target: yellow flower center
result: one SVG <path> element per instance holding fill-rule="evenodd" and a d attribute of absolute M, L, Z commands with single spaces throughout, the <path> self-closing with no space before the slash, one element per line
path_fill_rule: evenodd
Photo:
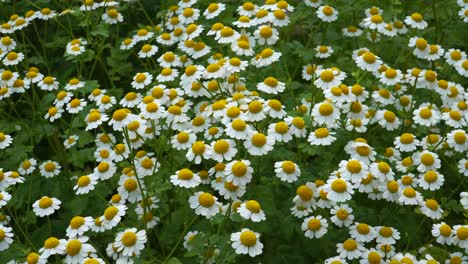
<path fill-rule="evenodd" d="M 297 188 L 296 194 L 304 201 L 308 201 L 312 199 L 313 197 L 313 191 L 309 187 L 305 185 L 301 185 L 301 186 Z"/>
<path fill-rule="evenodd" d="M 434 164 L 435 160 L 433 156 L 429 153 L 425 153 L 421 155 L 420 159 L 421 163 L 427 166 L 430 166 Z"/>
<path fill-rule="evenodd" d="M 199 204 L 202 206 L 207 208 L 213 206 L 213 205 L 215 202 L 214 196 L 209 193 L 203 193 L 199 195 L 198 200 Z"/>
<path fill-rule="evenodd" d="M 119 211 L 117 207 L 112 206 L 107 208 L 106 208 L 104 212 L 104 217 L 107 219 L 105 220 L 110 220 L 112 219 L 117 215 Z"/>
<path fill-rule="evenodd" d="M 389 227 L 383 227 L 379 230 L 379 234 L 384 237 L 391 237 L 393 234 L 393 230 Z"/>
<path fill-rule="evenodd" d="M 408 133 L 405 133 L 400 136 L 400 142 L 404 144 L 410 144 L 414 142 L 414 137 L 413 135 Z"/>
<path fill-rule="evenodd" d="M 138 185 L 137 186 L 137 181 L 132 178 L 125 180 L 124 185 L 125 190 L 129 192 L 135 191 L 137 189 Z"/>
<path fill-rule="evenodd" d="M 392 193 L 396 193 L 399 189 L 399 185 L 398 185 L 397 181 L 393 181 L 395 180 L 387 182 L 387 187 L 388 191 Z"/>
<path fill-rule="evenodd" d="M 341 193 L 345 192 L 347 188 L 347 185 L 345 181 L 341 179 L 336 179 L 332 182 L 331 187 L 331 188 L 334 192 Z"/>
<path fill-rule="evenodd" d="M 439 205 L 437 201 L 433 199 L 429 199 L 425 201 L 425 206 L 434 211 L 438 209 L 439 207 Z"/>
<path fill-rule="evenodd" d="M 286 122 L 281 121 L 277 123 L 276 123 L 275 127 L 275 131 L 280 134 L 286 134 L 289 130 L 289 128 Z"/>
<path fill-rule="evenodd" d="M 276 87 L 278 84 L 277 78 L 276 80 L 274 77 L 268 77 L 264 80 L 264 84 L 271 87 Z"/>
<path fill-rule="evenodd" d="M 453 134 L 455 135 L 453 136 L 454 140 L 457 144 L 463 145 L 466 142 L 467 138 L 466 134 L 463 132 L 459 131 Z"/>
<path fill-rule="evenodd" d="M 119 110 L 114 111 L 112 118 L 117 121 L 121 121 L 124 120 L 127 116 L 127 112 L 123 109 L 117 109 Z"/>
<path fill-rule="evenodd" d="M 239 177 L 243 177 L 247 173 L 248 169 L 247 165 L 244 163 L 240 161 L 236 161 L 233 165 L 231 171 L 234 176 Z"/>
<path fill-rule="evenodd" d="M 376 62 L 376 57 L 373 53 L 369 52 L 365 52 L 362 56 L 364 61 L 369 64 L 372 64 Z"/>
<path fill-rule="evenodd" d="M 433 171 L 427 171 L 424 176 L 424 180 L 429 183 L 433 183 L 437 181 L 438 177 L 438 176 L 437 172 Z"/>
<path fill-rule="evenodd" d="M 257 101 L 253 101 L 249 103 L 248 108 L 249 112 L 254 113 L 255 113 L 255 114 L 260 112 L 263 108 L 263 104 L 261 102 Z"/>
<path fill-rule="evenodd" d="M 76 255 L 81 251 L 82 245 L 80 241 L 76 239 L 72 239 L 74 240 L 70 240 L 67 244 L 66 249 L 67 254 L 71 256 L 75 256 Z"/>
<path fill-rule="evenodd" d="M 252 136 L 251 141 L 253 145 L 260 148 L 261 147 L 265 145 L 267 141 L 267 137 L 262 133 L 257 133 Z"/>
<path fill-rule="evenodd" d="M 244 246 L 251 247 L 255 245 L 257 239 L 255 233 L 251 231 L 247 230 L 248 231 L 243 231 L 240 236 L 240 241 Z"/>
<path fill-rule="evenodd" d="M 246 208 L 250 211 L 254 213 L 259 213 L 261 211 L 261 207 L 260 205 L 257 201 L 253 200 L 250 200 L 246 202 Z"/>
<path fill-rule="evenodd" d="M 383 22 L 383 19 L 381 15 L 375 14 L 377 15 L 372 15 L 371 20 L 371 22 L 375 24 L 379 24 Z"/>
<path fill-rule="evenodd" d="M 51 237 L 47 239 L 46 239 L 44 243 L 44 248 L 47 249 L 51 249 L 57 247 L 59 244 L 59 239 L 58 239 L 55 237 Z"/>
<path fill-rule="evenodd" d="M 413 188 L 409 187 L 405 188 L 403 191 L 403 195 L 406 197 L 410 198 L 414 198 L 416 196 L 416 192 Z"/>
<path fill-rule="evenodd" d="M 369 225 L 362 223 L 361 223 L 356 226 L 357 233 L 358 232 L 360 234 L 365 235 L 369 234 L 370 230 L 370 229 Z"/>
<path fill-rule="evenodd" d="M 423 19 L 422 15 L 418 13 L 414 13 L 411 15 L 411 19 L 416 22 L 421 22 Z"/>
<path fill-rule="evenodd" d="M 396 115 L 391 111 L 385 111 L 384 115 L 384 119 L 389 122 L 392 123 L 396 120 Z"/>
<path fill-rule="evenodd" d="M 91 181 L 90 177 L 86 175 L 79 177 L 78 182 L 77 180 L 77 185 L 80 187 L 85 187 L 89 185 Z"/>
<path fill-rule="evenodd" d="M 336 215 L 339 220 L 344 221 L 348 218 L 348 214 L 349 214 L 347 210 L 343 208 L 339 208 L 341 209 L 337 210 Z"/>
<path fill-rule="evenodd" d="M 347 170 L 353 174 L 357 174 L 357 173 L 361 172 L 362 168 L 361 163 L 359 161 L 355 160 L 350 160 L 347 164 Z"/>
<path fill-rule="evenodd" d="M 295 172 L 296 170 L 295 164 L 291 161 L 284 161 L 281 166 L 282 166 L 282 170 L 287 174 L 291 174 Z"/>
<path fill-rule="evenodd" d="M 45 164 L 44 168 L 46 172 L 52 172 L 54 171 L 56 167 L 54 163 L 50 162 L 49 162 Z"/>
<path fill-rule="evenodd" d="M 192 150 L 194 154 L 199 155 L 200 155 L 204 153 L 206 148 L 205 144 L 201 141 L 199 141 L 195 142 L 192 146 Z"/>
<path fill-rule="evenodd" d="M 334 12 L 333 13 L 333 8 L 329 6 L 325 6 L 322 10 L 323 14 L 327 16 L 331 16 Z"/>
<path fill-rule="evenodd" d="M 131 247 L 135 245 L 137 241 L 137 236 L 134 232 L 128 231 L 129 232 L 125 232 L 122 236 L 122 244 L 127 247 Z"/>
<path fill-rule="evenodd" d="M 333 106 L 329 103 L 322 103 L 319 107 L 318 112 L 319 110 L 320 115 L 325 116 L 330 116 L 334 111 L 334 110 Z"/>
<path fill-rule="evenodd" d="M 449 237 L 450 236 L 452 232 L 452 228 L 448 225 L 446 224 L 442 224 L 439 228 L 440 234 L 445 237 Z"/>
<path fill-rule="evenodd" d="M 468 239 L 468 228 L 464 226 L 463 226 L 459 228 L 458 229 L 456 233 L 456 235 L 460 240 L 464 240 Z"/>
<path fill-rule="evenodd" d="M 322 226 L 320 220 L 315 218 L 313 218 L 309 220 L 307 224 L 309 230 L 314 231 L 318 231 L 321 227 Z"/>
<path fill-rule="evenodd" d="M 343 242 L 343 248 L 347 251 L 353 251 L 357 249 L 358 245 L 356 241 L 352 239 L 347 239 L 347 240 Z"/>
<path fill-rule="evenodd" d="M 369 264 L 377 264 L 381 263 L 382 258 L 381 255 L 377 252 L 375 251 L 373 251 L 369 253 L 367 257 Z"/>
<path fill-rule="evenodd" d="M 426 49 L 427 45 L 427 41 L 426 40 L 422 38 L 418 38 L 415 43 L 416 47 L 420 50 L 422 50 Z"/>
<path fill-rule="evenodd" d="M 77 229 L 81 227 L 85 223 L 85 219 L 83 217 L 79 216 L 76 216 L 72 218 L 70 222 L 70 227 L 73 229 Z"/>
<path fill-rule="evenodd" d="M 321 72 L 320 77 L 322 81 L 327 82 L 332 82 L 330 81 L 334 80 L 334 73 L 330 70 L 325 70 Z"/>
<path fill-rule="evenodd" d="M 240 119 L 236 119 L 232 121 L 231 125 L 234 130 L 239 131 L 243 131 L 245 130 L 247 126 L 244 120 Z"/>

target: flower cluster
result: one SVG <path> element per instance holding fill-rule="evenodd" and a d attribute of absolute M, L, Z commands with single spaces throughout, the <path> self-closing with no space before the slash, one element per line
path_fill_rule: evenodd
<path fill-rule="evenodd" d="M 468 72 L 468 54 L 456 43 L 442 40 L 435 2 L 432 12 L 395 13 L 373 6 L 357 10 L 320 0 L 229 3 L 181 0 L 161 13 L 156 24 L 141 1 L 102 1 L 84 0 L 81 5 L 58 12 L 48 8 L 13 16 L 0 26 L 0 104 L 2 117 L 12 122 L 31 109 L 32 131 L 0 124 L 0 158 L 12 156 L 0 171 L 0 251 L 11 250 L 14 242 L 27 244 L 26 254 L 13 256 L 10 263 L 136 263 L 140 259 L 152 263 L 176 262 L 179 243 L 187 250 L 188 263 L 226 263 L 249 257 L 257 257 L 277 246 L 263 246 L 275 237 L 275 230 L 268 225 L 280 227 L 280 220 L 297 227 L 287 232 L 302 234 L 304 246 L 312 240 L 333 237 L 335 247 L 316 254 L 315 263 L 468 263 L 468 225 L 462 221 L 468 207 L 466 187 L 468 172 L 468 93 L 465 89 Z M 43 43 L 37 27 L 54 23 L 68 35 L 61 43 L 58 64 L 70 62 L 70 69 L 48 67 L 47 45 L 42 44 L 43 51 L 38 51 L 25 32 L 36 31 L 38 40 Z M 457 0 L 460 24 L 468 22 L 468 1 Z M 313 25 L 307 44 L 290 38 L 306 35 L 302 28 Z M 410 231 L 405 223 L 392 221 L 399 214 L 412 219 Z M 139 26 L 131 20 L 141 15 L 149 26 Z M 83 29 L 74 31 L 70 21 L 78 18 Z M 34 220 L 18 220 L 17 209 Z M 404 43 L 391 55 L 391 43 Z M 44 228 L 31 231 L 36 222 L 45 222 Z M 40 231 L 48 236 L 29 240 Z M 11 163 L 19 150 L 19 162 Z M 179 238 L 167 234 L 179 231 Z"/>

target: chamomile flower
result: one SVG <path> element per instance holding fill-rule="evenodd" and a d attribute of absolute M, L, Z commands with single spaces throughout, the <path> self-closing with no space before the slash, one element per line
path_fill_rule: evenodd
<path fill-rule="evenodd" d="M 13 141 L 13 140 L 12 136 L 9 135 L 2 132 L 0 132 L 0 149 L 4 149 L 10 146 Z"/>
<path fill-rule="evenodd" d="M 0 225 L 0 252 L 5 250 L 8 249 L 13 242 L 13 238 L 14 234 L 11 227 L 3 226 L 5 225 Z"/>
<path fill-rule="evenodd" d="M 201 182 L 201 180 L 197 173 L 192 172 L 190 169 L 185 168 L 180 170 L 176 171 L 175 175 L 171 175 L 170 180 L 173 185 L 185 188 L 192 188 L 198 186 Z"/>
<path fill-rule="evenodd" d="M 468 136 L 466 132 L 464 130 L 458 129 L 459 130 L 454 130 L 448 133 L 447 136 L 447 141 L 448 145 L 456 151 L 459 152 L 465 152 L 468 148 Z"/>
<path fill-rule="evenodd" d="M 53 197 L 51 198 L 47 196 L 44 196 L 38 200 L 35 201 L 32 206 L 35 214 L 40 217 L 47 216 L 52 214 L 57 210 L 60 208 L 61 202 L 59 199 Z"/>
<path fill-rule="evenodd" d="M 141 195 L 142 189 L 145 190 L 144 181 L 138 181 L 138 180 L 135 175 L 132 174 L 128 175 L 123 174 L 120 178 L 118 183 L 119 185 L 118 189 L 117 189 L 119 194 L 121 195 L 124 200 L 128 200 L 129 202 L 133 203 L 142 199 Z"/>
<path fill-rule="evenodd" d="M 191 148 L 189 148 L 187 153 L 186 156 L 187 160 L 192 161 L 196 164 L 200 164 L 203 158 L 204 159 L 208 159 L 212 156 L 212 151 L 211 146 L 206 144 L 202 141 L 197 141 L 192 144 Z"/>
<path fill-rule="evenodd" d="M 124 19 L 122 14 L 118 12 L 118 10 L 114 7 L 109 7 L 111 8 L 107 8 L 107 10 L 102 14 L 101 18 L 105 23 L 110 24 L 116 24 L 122 22 L 123 22 Z"/>
<path fill-rule="evenodd" d="M 246 149 L 251 155 L 256 156 L 261 156 L 266 154 L 272 150 L 275 143 L 275 139 L 271 136 L 258 132 L 253 132 L 252 134 L 248 136 L 248 137 L 244 143 L 244 145 Z"/>
<path fill-rule="evenodd" d="M 312 115 L 314 119 L 314 123 L 315 122 L 319 125 L 334 126 L 335 122 L 339 119 L 340 115 L 339 109 L 334 105 L 330 102 L 326 101 L 321 103 L 315 104 L 312 110 Z"/>
<path fill-rule="evenodd" d="M 286 88 L 285 83 L 278 81 L 276 78 L 272 77 L 266 77 L 263 82 L 257 84 L 257 89 L 268 94 L 275 94 L 282 93 Z"/>
<path fill-rule="evenodd" d="M 66 231 L 67 237 L 72 238 L 81 237 L 84 233 L 84 232 L 88 231 L 90 226 L 93 221 L 93 217 L 89 217 L 75 216 L 70 221 L 70 223 Z"/>
<path fill-rule="evenodd" d="M 81 262 L 87 257 L 96 251 L 89 243 L 85 243 L 89 240 L 89 238 L 85 236 L 80 236 L 82 237 L 78 237 L 70 239 L 65 242 L 66 247 L 65 252 L 66 253 L 65 262 L 73 264 L 76 264 Z"/>
<path fill-rule="evenodd" d="M 362 30 L 354 26 L 349 26 L 347 27 L 342 29 L 342 32 L 344 36 L 349 37 L 359 37 L 363 32 Z"/>
<path fill-rule="evenodd" d="M 411 187 L 407 187 L 403 189 L 402 188 L 401 192 L 398 202 L 404 205 L 416 205 L 422 202 L 422 195 L 417 191 Z"/>
<path fill-rule="evenodd" d="M 316 73 L 318 77 L 314 82 L 315 85 L 319 88 L 324 89 L 322 90 L 331 89 L 332 87 L 339 86 L 346 75 L 342 76 L 341 72 L 335 69 L 320 69 L 322 70 L 317 70 Z"/>
<path fill-rule="evenodd" d="M 328 231 L 328 224 L 327 220 L 320 215 L 316 215 L 318 216 L 312 216 L 305 218 L 301 226 L 301 230 L 305 231 L 305 236 L 312 239 L 315 238 L 320 238 L 324 236 Z"/>
<path fill-rule="evenodd" d="M 68 103 L 66 108 L 69 113 L 72 114 L 76 114 L 83 110 L 83 109 L 87 104 L 86 100 L 84 99 L 74 98 L 76 99 L 73 99 Z"/>
<path fill-rule="evenodd" d="M 311 207 L 307 207 L 300 205 L 293 205 L 295 206 L 291 207 L 291 214 L 296 217 L 298 218 L 302 218 L 309 215 L 312 211 L 312 209 Z"/>
<path fill-rule="evenodd" d="M 146 230 L 141 230 L 139 231 L 135 228 L 128 228 L 123 231 L 118 233 L 115 240 L 114 245 L 121 254 L 128 257 L 139 256 L 141 252 L 144 248 L 147 241 Z"/>
<path fill-rule="evenodd" d="M 454 237 L 452 233 L 453 231 L 452 227 L 444 222 L 442 222 L 437 224 L 433 224 L 431 232 L 432 236 L 436 238 L 437 243 L 443 244 L 450 245 L 454 243 Z"/>
<path fill-rule="evenodd" d="M 242 217 L 245 219 L 250 220 L 254 222 L 260 222 L 265 220 L 265 214 L 260 205 L 257 201 L 253 200 L 248 200 L 240 205 L 237 209 L 237 211 L 240 215 Z"/>
<path fill-rule="evenodd" d="M 244 120 L 240 118 L 236 118 L 228 125 L 225 131 L 225 133 L 229 136 L 234 139 L 244 140 L 248 138 L 252 133 L 253 129 L 250 124 L 247 124 Z"/>
<path fill-rule="evenodd" d="M 394 85 L 401 82 L 403 77 L 402 73 L 401 71 L 397 69 L 388 68 L 383 72 L 381 73 L 379 81 L 384 84 L 389 85 Z"/>
<path fill-rule="evenodd" d="M 316 52 L 315 57 L 320 58 L 327 58 L 331 56 L 334 51 L 332 47 L 330 46 L 318 45 L 315 49 Z"/>
<path fill-rule="evenodd" d="M 377 237 L 377 233 L 375 230 L 375 228 L 365 223 L 363 223 L 355 222 L 354 224 L 349 227 L 349 235 L 357 241 L 362 243 L 367 242 L 369 242 L 373 240 Z"/>
<path fill-rule="evenodd" d="M 76 184 L 73 188 L 77 195 L 84 194 L 86 194 L 95 189 L 95 185 L 97 184 L 97 178 L 94 174 L 90 174 L 88 175 L 84 175 L 79 177 L 77 180 Z"/>
<path fill-rule="evenodd" d="M 91 109 L 87 116 L 86 116 L 85 120 L 87 124 L 85 131 L 90 130 L 96 128 L 104 122 L 108 121 L 109 119 L 109 117 L 104 113 L 103 113 L 96 109 Z"/>
<path fill-rule="evenodd" d="M 36 168 L 37 162 L 37 160 L 33 158 L 32 158 L 22 161 L 18 169 L 18 172 L 22 175 L 28 175 L 32 173 Z"/>
<path fill-rule="evenodd" d="M 100 230 L 101 228 L 105 230 L 109 230 L 116 226 L 120 223 L 122 217 L 126 214 L 127 206 L 119 204 L 115 204 L 113 205 L 108 207 L 104 210 L 104 214 L 96 221 L 96 218 L 95 221 L 96 229 Z"/>
<path fill-rule="evenodd" d="M 212 19 L 218 16 L 222 12 L 226 9 L 226 5 L 222 3 L 210 3 L 207 8 L 203 13 L 206 19 Z"/>
<path fill-rule="evenodd" d="M 221 203 L 217 201 L 219 199 L 209 193 L 200 191 L 201 192 L 196 192 L 194 195 L 190 196 L 189 201 L 190 208 L 195 209 L 195 214 L 204 216 L 209 219 L 219 213 L 219 208 L 221 205 Z"/>
<path fill-rule="evenodd" d="M 413 134 L 409 133 L 405 133 L 400 136 L 395 138 L 394 142 L 395 148 L 403 152 L 410 152 L 414 151 L 418 147 L 420 142 Z"/>
<path fill-rule="evenodd" d="M 325 127 L 320 127 L 322 128 L 318 128 L 314 131 L 309 134 L 308 141 L 311 145 L 321 145 L 325 146 L 330 145 L 337 139 L 332 135 L 335 135 L 335 132 L 331 131 L 330 131 Z"/>
<path fill-rule="evenodd" d="M 330 210 L 330 214 L 333 215 L 330 219 L 333 223 L 339 227 L 343 227 L 344 226 L 348 227 L 352 224 L 354 219 L 354 215 L 352 215 L 353 209 L 346 204 L 342 204 L 344 205 L 336 205 Z"/>
<path fill-rule="evenodd" d="M 376 229 L 377 234 L 376 243 L 389 244 L 391 245 L 396 243 L 396 241 L 400 239 L 400 235 L 399 231 L 392 227 L 382 226 L 377 226 Z"/>
<path fill-rule="evenodd" d="M 58 81 L 57 82 L 55 77 L 47 76 L 40 81 L 39 81 L 38 85 L 40 88 L 41 89 L 47 91 L 57 90 L 59 86 L 59 82 Z"/>
<path fill-rule="evenodd" d="M 368 165 L 359 160 L 355 159 L 352 159 L 348 160 L 342 160 L 339 164 L 339 172 L 341 173 L 341 177 L 345 179 L 354 183 L 358 183 L 359 182 L 364 178 L 366 177 L 369 170 Z"/>
<path fill-rule="evenodd" d="M 314 199 L 318 194 L 317 189 L 315 184 L 310 182 L 308 182 L 296 188 L 296 195 L 293 199 L 293 202 L 298 206 L 303 206 L 309 208 L 313 205 L 314 205 L 315 201 Z"/>
<path fill-rule="evenodd" d="M 443 212 L 439 204 L 436 200 L 432 199 L 427 199 L 427 200 L 423 202 L 420 206 L 420 209 L 423 214 L 432 219 L 436 220 L 442 218 L 442 214 Z"/>
<path fill-rule="evenodd" d="M 133 80 L 131 84 L 133 88 L 138 89 L 142 89 L 146 86 L 147 86 L 152 82 L 153 78 L 153 77 L 150 73 L 146 72 L 139 72 L 141 73 L 137 73 L 133 78 Z"/>
<path fill-rule="evenodd" d="M 423 16 L 419 13 L 414 13 L 406 17 L 404 21 L 406 24 L 412 28 L 419 29 L 425 29 L 428 25 L 426 21 L 424 21 Z"/>
<path fill-rule="evenodd" d="M 324 187 L 324 191 L 327 193 L 326 198 L 332 201 L 337 202 L 345 202 L 351 199 L 354 192 L 353 187 L 352 189 L 352 184 L 345 179 L 343 178 L 337 178 L 333 179 L 328 179 Z"/>
<path fill-rule="evenodd" d="M 232 233 L 230 239 L 233 243 L 231 245 L 235 250 L 236 254 L 249 254 L 249 256 L 253 257 L 262 253 L 263 245 L 259 239 L 261 235 L 249 229 L 243 228 L 240 232 Z"/>
<path fill-rule="evenodd" d="M 445 180 L 444 176 L 436 171 L 430 170 L 429 170 L 422 174 L 421 174 L 420 178 L 418 182 L 420 187 L 424 189 L 425 190 L 430 190 L 432 191 L 437 190 L 441 188 Z"/>
<path fill-rule="evenodd" d="M 418 172 L 425 172 L 431 170 L 435 171 L 441 167 L 441 162 L 437 153 L 431 152 L 427 150 L 425 150 L 421 152 L 417 152 L 413 154 L 412 159 L 417 167 Z"/>
<path fill-rule="evenodd" d="M 382 63 L 381 59 L 370 51 L 363 52 L 360 56 L 356 57 L 355 61 L 358 67 L 362 69 L 367 71 L 374 72 L 378 70 L 381 67 Z"/>
<path fill-rule="evenodd" d="M 275 173 L 278 178 L 283 181 L 291 183 L 296 181 L 301 174 L 301 171 L 298 165 L 291 161 L 287 160 L 283 161 L 275 162 L 274 166 L 275 168 Z"/>
<path fill-rule="evenodd" d="M 60 173 L 61 166 L 56 162 L 54 161 L 49 160 L 44 162 L 40 165 L 40 172 L 43 177 L 50 178 L 56 176 Z"/>
<path fill-rule="evenodd" d="M 351 260 L 361 258 L 364 252 L 365 248 L 357 241 L 353 239 L 347 239 L 342 243 L 338 243 L 337 246 L 337 252 L 341 258 Z"/>
<path fill-rule="evenodd" d="M 13 51 L 8 52 L 3 60 L 3 64 L 6 66 L 16 65 L 21 62 L 24 58 L 24 54 L 22 53 L 17 53 Z"/>
<path fill-rule="evenodd" d="M 452 232 L 453 236 L 453 244 L 457 245 L 465 250 L 468 249 L 468 225 L 455 225 L 453 228 Z"/>
<path fill-rule="evenodd" d="M 319 19 L 325 22 L 332 22 L 338 19 L 338 16 L 339 12 L 332 7 L 330 6 L 321 6 L 317 9 L 316 13 Z"/>

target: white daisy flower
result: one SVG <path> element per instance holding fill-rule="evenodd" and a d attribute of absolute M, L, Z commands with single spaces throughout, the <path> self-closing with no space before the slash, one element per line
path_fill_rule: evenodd
<path fill-rule="evenodd" d="M 60 208 L 61 201 L 56 198 L 53 197 L 51 198 L 47 196 L 43 196 L 42 198 L 34 202 L 32 206 L 35 214 L 40 217 L 47 216 L 52 214 L 57 210 Z"/>
<path fill-rule="evenodd" d="M 328 224 L 327 220 L 320 215 L 316 215 L 318 216 L 312 216 L 305 218 L 301 226 L 301 230 L 305 231 L 305 236 L 309 238 L 318 238 L 316 239 L 323 237 L 328 231 Z"/>
<path fill-rule="evenodd" d="M 265 220 L 265 214 L 260 205 L 257 201 L 253 200 L 248 200 L 240 205 L 237 209 L 237 211 L 240 215 L 242 217 L 245 219 L 250 220 L 254 222 L 260 222 Z"/>
<path fill-rule="evenodd" d="M 203 192 L 199 191 L 201 192 L 196 192 L 194 195 L 190 196 L 189 201 L 190 208 L 195 209 L 195 214 L 204 216 L 209 219 L 219 213 L 219 208 L 221 205 L 221 203 L 217 201 L 219 199 L 209 193 Z"/>
<path fill-rule="evenodd" d="M 246 228 L 242 228 L 241 232 L 237 232 L 232 234 L 230 239 L 232 242 L 231 246 L 234 248 L 237 254 L 249 254 L 249 256 L 253 257 L 262 253 L 263 245 L 259 240 L 260 234 L 257 233 Z"/>

